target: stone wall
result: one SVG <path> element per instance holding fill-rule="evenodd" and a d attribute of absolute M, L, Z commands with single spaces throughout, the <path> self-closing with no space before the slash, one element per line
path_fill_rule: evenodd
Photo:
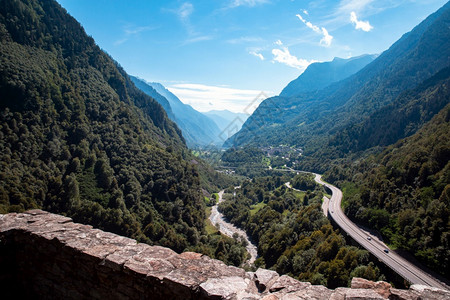
<path fill-rule="evenodd" d="M 226 265 L 222 262 L 197 253 L 187 252 L 180 254 L 166 248 L 138 243 L 134 240 L 94 229 L 90 226 L 73 223 L 72 219 L 38 210 L 34 210 L 19 214 L 0 215 L 0 284 L 2 299 L 184 299 L 337 299 L 450 299 L 450 292 L 421 286 L 413 286 L 408 290 L 393 289 L 388 283 L 382 282 L 375 283 L 362 279 L 353 279 L 352 288 L 340 288 L 333 290 L 298 281 L 288 276 L 280 276 L 274 271 L 259 269 L 255 272 L 246 272 L 242 269 Z"/>

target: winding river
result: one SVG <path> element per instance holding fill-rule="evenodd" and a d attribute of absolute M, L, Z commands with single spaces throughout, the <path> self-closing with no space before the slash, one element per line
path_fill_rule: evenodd
<path fill-rule="evenodd" d="M 257 257 L 257 249 L 256 245 L 252 244 L 246 232 L 238 228 L 232 224 L 227 222 L 224 217 L 223 214 L 218 211 L 218 204 L 225 200 L 223 200 L 224 189 L 218 193 L 219 197 L 218 203 L 212 207 L 211 214 L 209 218 L 211 222 L 214 226 L 218 225 L 221 233 L 233 238 L 233 234 L 236 233 L 245 239 L 247 243 L 246 249 L 250 253 L 250 257 L 246 262 L 252 265 Z"/>

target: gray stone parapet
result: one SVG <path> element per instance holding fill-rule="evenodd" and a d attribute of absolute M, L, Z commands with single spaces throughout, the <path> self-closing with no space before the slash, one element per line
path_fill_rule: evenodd
<path fill-rule="evenodd" d="M 421 286 L 413 286 L 408 290 L 393 289 L 388 283 L 380 282 L 376 283 L 359 278 L 352 281 L 352 288 L 340 288 L 333 290 L 299 281 L 285 275 L 281 276 L 274 271 L 259 269 L 255 272 L 246 272 L 242 269 L 226 265 L 222 262 L 197 253 L 187 252 L 179 254 L 167 248 L 138 243 L 132 239 L 95 229 L 91 226 L 74 223 L 69 218 L 39 210 L 33 210 L 23 213 L 13 213 L 0 216 L 0 290 L 8 297 L 35 299 L 227 299 L 414 299 L 450 299 L 450 292 Z"/>

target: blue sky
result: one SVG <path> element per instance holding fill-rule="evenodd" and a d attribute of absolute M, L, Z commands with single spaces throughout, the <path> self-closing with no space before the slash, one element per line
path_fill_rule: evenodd
<path fill-rule="evenodd" d="M 160 82 L 171 90 L 184 102 L 190 104 L 200 112 L 215 109 L 227 109 L 242 113 L 256 97 L 260 102 L 264 95 L 269 96 L 278 95 L 289 82 L 299 76 L 312 61 L 331 61 L 335 57 L 346 57 L 380 53 L 429 15 L 448 2 L 443 0 L 317 0 L 313 1 L 295 0 L 221 0 L 183 1 L 131 0 L 127 1 L 111 0 L 57 0 L 61 5 L 82 24 L 88 34 L 94 38 L 100 47 L 106 51 L 123 66 L 128 73 L 150 81 Z"/>

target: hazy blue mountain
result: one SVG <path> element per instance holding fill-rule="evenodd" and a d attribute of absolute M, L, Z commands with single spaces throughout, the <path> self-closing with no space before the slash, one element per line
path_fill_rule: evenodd
<path fill-rule="evenodd" d="M 354 74 L 360 70 L 375 59 L 378 55 L 361 55 L 361 56 L 344 59 L 336 57 L 332 62 L 320 62 L 309 65 L 305 71 L 296 79 L 290 82 L 281 92 L 280 96 L 289 97 L 297 95 L 302 93 L 321 89 L 333 83 L 344 79 Z"/>
<path fill-rule="evenodd" d="M 213 120 L 197 111 L 189 105 L 182 103 L 180 99 L 164 87 L 162 84 L 153 82 L 151 83 L 135 77 L 130 77 L 136 86 L 159 102 L 166 110 L 169 116 L 180 128 L 187 144 L 190 148 L 195 147 L 201 147 L 211 145 L 219 145 L 224 141 L 220 139 L 220 129 Z"/>
<path fill-rule="evenodd" d="M 440 9 L 418 25 L 410 32 L 406 34 L 372 62 L 356 73 L 347 78 L 332 84 L 320 90 L 304 92 L 292 97 L 279 96 L 266 99 L 249 118 L 240 131 L 226 142 L 226 146 L 238 146 L 247 144 L 260 145 L 268 145 L 289 144 L 303 147 L 305 156 L 313 155 L 321 149 L 331 148 L 328 144 L 333 135 L 337 134 L 354 125 L 362 122 L 377 111 L 393 103 L 403 92 L 414 89 L 446 67 L 450 66 L 450 31 L 448 27 L 450 20 L 450 2 Z M 331 158 L 340 157 L 338 152 L 330 151 Z"/>
<path fill-rule="evenodd" d="M 225 130 L 230 126 L 235 124 L 238 126 L 236 130 L 240 130 L 242 126 L 250 115 L 243 113 L 238 113 L 232 112 L 228 110 L 212 110 L 210 111 L 202 113 L 207 116 L 214 121 L 221 131 Z"/>
<path fill-rule="evenodd" d="M 144 81 L 134 76 L 129 75 L 130 78 L 136 86 L 138 88 L 145 93 L 150 96 L 154 99 L 163 107 L 166 112 L 168 116 L 172 121 L 176 121 L 176 119 L 169 102 L 166 98 L 157 92 L 154 88 L 149 85 Z"/>

